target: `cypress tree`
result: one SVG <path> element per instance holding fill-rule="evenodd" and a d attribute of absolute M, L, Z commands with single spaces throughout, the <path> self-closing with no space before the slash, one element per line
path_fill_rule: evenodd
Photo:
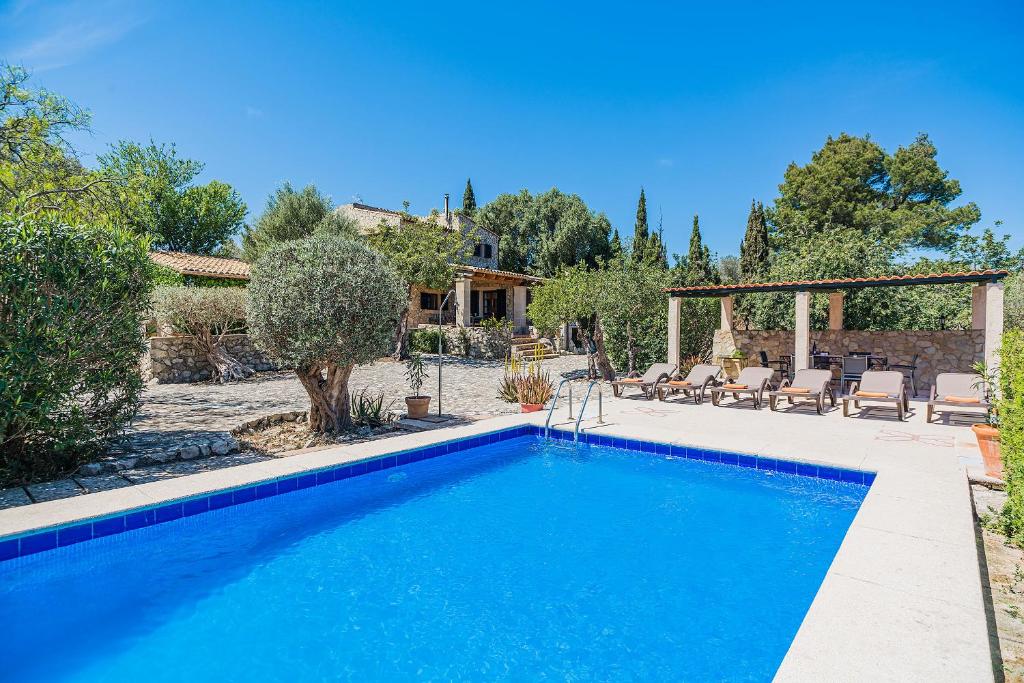
<path fill-rule="evenodd" d="M 695 213 L 687 260 L 687 284 L 691 285 L 714 284 L 719 280 L 717 269 L 712 263 L 709 248 L 703 244 L 699 224 L 699 217 Z"/>
<path fill-rule="evenodd" d="M 748 218 L 746 233 L 740 247 L 740 266 L 741 276 L 744 281 L 754 281 L 763 276 L 767 270 L 769 257 L 768 230 L 763 205 L 752 200 L 751 209 Z"/>
<path fill-rule="evenodd" d="M 659 230 L 651 234 L 646 246 L 645 260 L 661 268 L 668 269 L 667 254 L 667 250 L 663 238 L 663 230 L 659 228 Z"/>
<path fill-rule="evenodd" d="M 609 249 L 611 258 L 618 258 L 622 256 L 623 252 L 622 245 L 619 233 L 617 229 L 614 229 L 612 237 L 609 243 Z"/>
<path fill-rule="evenodd" d="M 635 228 L 632 249 L 632 256 L 635 261 L 644 261 L 647 257 L 647 250 L 649 235 L 645 193 L 642 187 L 637 207 Z"/>
<path fill-rule="evenodd" d="M 462 209 L 463 213 L 471 215 L 477 210 L 477 205 L 474 192 L 471 184 L 471 180 L 468 177 L 462 201 Z"/>

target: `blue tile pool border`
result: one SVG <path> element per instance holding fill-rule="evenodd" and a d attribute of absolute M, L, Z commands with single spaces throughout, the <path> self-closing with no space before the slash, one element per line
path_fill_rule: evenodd
<path fill-rule="evenodd" d="M 218 509 L 339 481 L 493 443 L 526 436 L 545 436 L 544 428 L 531 424 L 508 428 L 478 435 L 385 454 L 357 462 L 344 464 L 181 499 L 153 506 L 0 538 L 0 562 L 179 519 Z M 588 432 L 579 434 L 579 443 L 623 449 L 646 454 L 659 455 L 869 486 L 877 476 L 872 472 L 678 444 L 639 440 Z M 550 439 L 573 442 L 573 433 L 552 428 L 547 434 Z"/>

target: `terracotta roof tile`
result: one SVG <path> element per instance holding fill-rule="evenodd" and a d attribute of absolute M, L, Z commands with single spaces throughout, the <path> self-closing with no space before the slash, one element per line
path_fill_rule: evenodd
<path fill-rule="evenodd" d="M 179 252 L 161 252 L 155 251 L 150 253 L 151 260 L 159 265 L 167 267 L 185 275 L 195 275 L 219 278 L 234 279 L 249 279 L 250 265 L 242 260 L 208 256 Z"/>
<path fill-rule="evenodd" d="M 843 287 L 857 288 L 867 286 L 890 286 L 945 284 L 960 282 L 974 282 L 1004 278 L 1010 274 L 1007 270 L 964 271 L 952 273 L 938 273 L 883 276 L 868 278 L 843 278 L 812 280 L 804 280 L 758 283 L 746 283 L 719 285 L 702 285 L 665 288 L 666 293 L 706 293 L 710 294 L 751 291 L 788 291 L 801 288 L 814 289 L 845 288 Z"/>

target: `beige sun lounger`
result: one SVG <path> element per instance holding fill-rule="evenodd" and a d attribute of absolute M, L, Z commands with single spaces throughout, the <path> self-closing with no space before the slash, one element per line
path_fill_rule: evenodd
<path fill-rule="evenodd" d="M 943 413 L 981 416 L 989 409 L 990 404 L 987 398 L 988 388 L 981 376 L 973 373 L 939 373 L 932 386 L 926 412 L 926 421 L 930 423 L 937 408 L 942 408 Z"/>
<path fill-rule="evenodd" d="M 648 400 L 653 398 L 656 386 L 670 377 L 675 371 L 675 366 L 669 363 L 655 363 L 640 377 L 633 376 L 620 380 L 611 381 L 614 396 L 619 397 L 625 388 L 638 388 Z"/>
<path fill-rule="evenodd" d="M 771 410 L 776 411 L 778 399 L 783 396 L 790 405 L 797 401 L 804 403 L 812 399 L 819 415 L 824 413 L 824 400 L 827 395 L 833 407 L 837 404 L 830 384 L 832 377 L 831 370 L 826 370 L 798 369 L 791 383 L 789 379 L 783 379 L 778 390 L 769 393 L 769 403 Z"/>
<path fill-rule="evenodd" d="M 710 387 L 710 394 L 713 405 L 720 406 L 722 397 L 730 393 L 736 402 L 751 400 L 756 410 L 762 407 L 765 394 L 771 387 L 771 380 L 775 372 L 772 368 L 760 367 L 748 367 L 742 369 L 735 382 L 728 382 L 720 386 Z"/>
<path fill-rule="evenodd" d="M 721 366 L 706 364 L 698 364 L 691 369 L 685 378 L 674 378 L 658 386 L 657 391 L 659 400 L 664 401 L 669 394 L 676 394 L 681 391 L 685 397 L 693 398 L 695 404 L 701 404 L 708 388 L 715 385 L 716 379 L 721 372 Z"/>
<path fill-rule="evenodd" d="M 862 373 L 861 380 L 852 383 L 849 395 L 843 396 L 843 415 L 848 417 L 850 404 L 863 413 L 872 408 L 881 406 L 860 406 L 864 402 L 894 404 L 899 420 L 903 421 L 909 408 L 909 401 L 906 390 L 905 377 L 902 372 L 894 371 L 885 371 L 869 370 Z"/>

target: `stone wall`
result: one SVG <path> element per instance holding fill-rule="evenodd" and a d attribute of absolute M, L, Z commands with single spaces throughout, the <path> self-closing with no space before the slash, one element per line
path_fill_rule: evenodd
<path fill-rule="evenodd" d="M 147 339 L 147 352 L 143 354 L 141 365 L 143 380 L 153 380 L 159 383 L 183 383 L 203 381 L 212 378 L 212 368 L 204 355 L 195 347 L 192 336 L 160 336 Z M 253 346 L 247 334 L 235 334 L 224 337 L 225 349 L 233 356 L 253 369 L 259 371 L 280 369 Z"/>
<path fill-rule="evenodd" d="M 846 355 L 851 352 L 864 351 L 887 358 L 889 363 L 909 364 L 918 353 L 916 380 L 918 394 L 926 394 L 938 372 L 969 372 L 974 362 L 983 360 L 984 332 L 980 330 L 906 331 L 885 331 L 829 330 L 810 332 L 811 345 L 816 343 L 819 350 L 835 355 Z M 746 353 L 753 362 L 757 362 L 759 352 L 763 349 L 772 360 L 784 355 L 792 356 L 794 349 L 794 332 L 790 330 L 716 330 L 713 345 L 713 358 L 732 353 L 737 348 Z"/>
<path fill-rule="evenodd" d="M 487 359 L 504 359 L 508 353 L 511 345 L 511 333 L 509 332 L 478 327 L 467 327 L 445 326 L 441 328 L 447 339 L 448 347 L 453 354 L 461 355 L 463 346 L 461 329 L 465 331 L 470 340 L 469 357 Z"/>

